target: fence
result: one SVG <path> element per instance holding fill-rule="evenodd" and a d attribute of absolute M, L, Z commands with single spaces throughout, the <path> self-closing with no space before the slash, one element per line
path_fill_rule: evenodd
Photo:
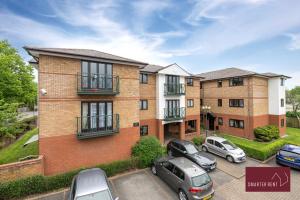
<path fill-rule="evenodd" d="M 287 127 L 300 128 L 300 123 L 298 119 L 293 117 L 287 117 L 286 119 L 286 123 Z"/>

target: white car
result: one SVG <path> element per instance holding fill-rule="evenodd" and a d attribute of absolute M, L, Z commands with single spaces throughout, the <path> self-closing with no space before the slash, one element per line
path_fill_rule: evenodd
<path fill-rule="evenodd" d="M 243 150 L 238 147 L 229 141 L 221 137 L 211 136 L 212 137 L 207 137 L 204 144 L 202 146 L 202 150 L 208 152 L 221 156 L 225 158 L 230 162 L 236 162 L 238 163 L 246 161 L 246 156 Z"/>

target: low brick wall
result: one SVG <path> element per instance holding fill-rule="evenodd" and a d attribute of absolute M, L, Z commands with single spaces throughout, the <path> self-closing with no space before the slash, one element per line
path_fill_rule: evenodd
<path fill-rule="evenodd" d="M 43 156 L 39 156 L 37 159 L 34 159 L 23 161 L 12 163 L 0 165 L 0 182 L 10 181 L 13 180 L 30 176 L 37 175 L 44 175 L 44 160 Z"/>

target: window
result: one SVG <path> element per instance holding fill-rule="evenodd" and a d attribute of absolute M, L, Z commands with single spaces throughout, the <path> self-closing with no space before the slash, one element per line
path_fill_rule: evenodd
<path fill-rule="evenodd" d="M 140 100 L 140 110 L 148 110 L 148 100 Z"/>
<path fill-rule="evenodd" d="M 200 99 L 200 106 L 203 106 L 203 99 Z"/>
<path fill-rule="evenodd" d="M 145 126 L 141 126 L 140 129 L 140 135 L 143 136 L 149 135 L 148 134 L 148 125 L 143 125 Z"/>
<path fill-rule="evenodd" d="M 230 119 L 229 121 L 229 125 L 230 127 L 239 128 L 243 129 L 244 127 L 244 120 L 240 120 Z"/>
<path fill-rule="evenodd" d="M 112 66 L 113 65 L 108 63 L 104 63 L 92 62 L 82 61 L 81 64 L 81 88 L 86 89 L 112 89 L 113 85 Z"/>
<path fill-rule="evenodd" d="M 280 80 L 280 85 L 283 86 L 284 86 L 285 82 L 285 80 L 286 79 L 282 78 Z"/>
<path fill-rule="evenodd" d="M 284 127 L 285 125 L 285 120 L 283 119 L 281 119 L 281 127 Z"/>
<path fill-rule="evenodd" d="M 108 102 L 102 101 L 104 102 L 82 102 L 81 107 L 81 128 L 83 132 L 88 132 L 92 130 L 112 130 L 113 128 L 113 116 L 112 112 L 113 110 L 113 106 L 112 102 Z"/>
<path fill-rule="evenodd" d="M 222 81 L 220 79 L 217 83 L 218 88 L 219 87 L 222 87 Z"/>
<path fill-rule="evenodd" d="M 141 73 L 140 76 L 140 83 L 147 84 L 148 82 L 148 74 Z"/>
<path fill-rule="evenodd" d="M 203 87 L 203 84 L 201 82 L 200 84 L 200 89 L 204 88 Z"/>
<path fill-rule="evenodd" d="M 175 167 L 174 166 L 174 171 L 173 172 L 176 176 L 182 180 L 184 180 L 184 174 L 179 168 Z"/>
<path fill-rule="evenodd" d="M 218 125 L 223 125 L 223 118 L 222 117 L 218 117 Z"/>
<path fill-rule="evenodd" d="M 284 99 L 281 99 L 281 107 L 284 107 Z"/>
<path fill-rule="evenodd" d="M 188 99 L 187 102 L 187 107 L 194 107 L 194 100 L 192 99 Z"/>
<path fill-rule="evenodd" d="M 244 100 L 242 99 L 229 99 L 229 107 L 244 107 Z"/>
<path fill-rule="evenodd" d="M 213 140 L 209 139 L 207 139 L 207 142 L 210 144 L 214 144 Z"/>
<path fill-rule="evenodd" d="M 241 77 L 233 77 L 235 78 L 231 78 L 229 81 L 229 86 L 242 86 L 243 84 L 243 78 Z"/>
<path fill-rule="evenodd" d="M 187 85 L 189 86 L 193 86 L 193 80 L 194 79 L 190 78 L 185 79 L 187 80 Z"/>
<path fill-rule="evenodd" d="M 222 99 L 218 99 L 218 107 L 222 107 Z"/>
<path fill-rule="evenodd" d="M 164 169 L 165 168 L 171 172 L 173 171 L 174 165 L 171 163 L 167 161 L 163 162 Z"/>
<path fill-rule="evenodd" d="M 190 120 L 186 122 L 186 128 L 185 132 L 188 133 L 196 132 L 196 120 Z"/>
<path fill-rule="evenodd" d="M 222 144 L 217 141 L 215 141 L 215 146 L 219 148 L 222 148 L 224 146 Z"/>

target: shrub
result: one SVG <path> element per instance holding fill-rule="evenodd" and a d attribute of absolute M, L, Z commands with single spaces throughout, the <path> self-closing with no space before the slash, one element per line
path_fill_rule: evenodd
<path fill-rule="evenodd" d="M 258 141 L 268 142 L 274 139 L 278 139 L 279 137 L 279 130 L 277 126 L 271 125 L 266 125 L 268 126 L 259 127 L 254 129 L 254 134 L 256 138 L 257 142 Z"/>
<path fill-rule="evenodd" d="M 297 116 L 300 117 L 300 112 L 288 111 L 286 113 L 286 117 L 298 118 L 297 117 Z"/>
<path fill-rule="evenodd" d="M 150 166 L 153 162 L 156 159 L 160 157 L 165 154 L 165 148 L 162 147 L 159 140 L 156 137 L 152 136 L 145 136 L 147 137 L 142 137 L 140 141 L 137 143 L 135 145 L 132 149 L 132 155 L 137 158 L 138 162 L 138 166 L 141 167 L 141 168 Z"/>
<path fill-rule="evenodd" d="M 34 194 L 41 193 L 58 189 L 70 186 L 73 178 L 81 169 L 76 170 L 62 174 L 60 174 L 53 176 L 47 176 L 49 177 L 39 175 L 8 182 L 0 183 L 0 200 L 5 200 L 15 198 L 19 198 Z M 135 160 L 129 159 L 131 160 L 118 161 L 108 164 L 98 165 L 97 167 L 101 168 L 106 172 L 107 176 L 112 176 L 116 174 L 130 169 L 135 168 L 136 164 L 135 165 Z"/>
<path fill-rule="evenodd" d="M 203 144 L 205 139 L 203 136 L 197 136 L 192 139 L 193 143 L 197 146 L 199 146 Z"/>
<path fill-rule="evenodd" d="M 278 140 L 271 143 L 266 143 L 266 145 L 262 148 L 261 149 L 255 148 L 247 143 L 245 142 L 234 142 L 237 146 L 244 150 L 247 156 L 260 160 L 265 160 L 275 154 L 282 146 L 286 144 L 286 142 L 282 140 Z"/>

